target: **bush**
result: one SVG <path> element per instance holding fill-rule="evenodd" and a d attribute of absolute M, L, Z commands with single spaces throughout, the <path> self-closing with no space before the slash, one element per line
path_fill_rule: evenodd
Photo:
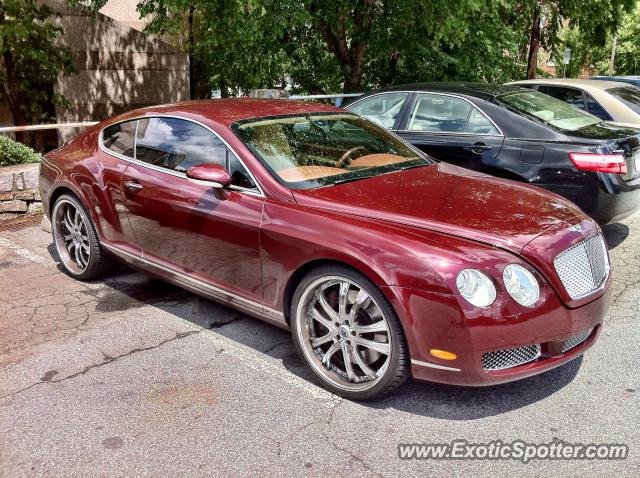
<path fill-rule="evenodd" d="M 29 147 L 21 143 L 15 141 L 5 136 L 0 135 L 0 167 L 18 164 L 33 163 L 40 162 L 42 156 Z"/>

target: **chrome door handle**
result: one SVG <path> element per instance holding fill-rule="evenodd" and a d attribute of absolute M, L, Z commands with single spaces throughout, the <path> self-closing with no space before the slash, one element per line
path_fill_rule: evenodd
<path fill-rule="evenodd" d="M 141 184 L 136 181 L 126 181 L 125 180 L 124 185 L 127 190 L 131 192 L 135 192 L 140 191 L 143 187 Z"/>
<path fill-rule="evenodd" d="M 487 145 L 482 143 L 475 143 L 477 144 L 470 145 L 465 147 L 465 149 L 477 154 L 481 154 L 481 153 L 492 149 L 491 145 Z"/>

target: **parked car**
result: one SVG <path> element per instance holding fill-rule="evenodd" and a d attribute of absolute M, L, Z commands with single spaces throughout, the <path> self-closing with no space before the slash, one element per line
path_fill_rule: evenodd
<path fill-rule="evenodd" d="M 427 83 L 397 86 L 365 95 L 349 105 L 348 109 L 393 131 L 434 158 L 477 171 L 545 188 L 569 199 L 602 224 L 620 219 L 636 211 L 640 205 L 640 129 L 622 127 L 601 122 L 598 118 L 544 94 L 515 86 L 478 84 Z"/>
<path fill-rule="evenodd" d="M 410 374 L 417 379 L 467 385 L 486 385 L 518 379 L 554 368 L 579 356 L 596 341 L 609 302 L 611 277 L 607 247 L 597 224 L 567 201 L 536 188 L 491 177 L 435 161 L 379 126 L 336 107 L 282 100 L 212 100 L 140 109 L 102 122 L 42 159 L 40 185 L 44 208 L 51 220 L 54 244 L 65 272 L 80 280 L 96 279 L 109 270 L 114 258 L 281 327 L 289 328 L 301 357 L 324 387 L 350 399 L 367 399 L 398 387 Z"/>
<path fill-rule="evenodd" d="M 604 121 L 613 121 L 623 126 L 640 127 L 640 88 L 629 84 L 616 81 L 602 81 L 571 79 L 538 79 L 513 82 L 509 84 L 533 89 L 556 98 L 588 112 Z"/>
<path fill-rule="evenodd" d="M 618 82 L 627 83 L 635 86 L 640 87 L 640 76 L 594 76 L 589 79 L 594 80 L 599 80 L 614 81 Z"/>

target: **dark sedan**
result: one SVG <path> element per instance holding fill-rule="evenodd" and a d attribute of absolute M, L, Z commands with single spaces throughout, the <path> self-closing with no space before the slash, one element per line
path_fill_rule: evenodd
<path fill-rule="evenodd" d="M 538 186 L 554 192 L 574 202 L 601 224 L 618 220 L 636 211 L 640 205 L 640 129 L 622 127 L 604 122 L 592 115 L 539 92 L 507 85 L 433 83 L 398 86 L 365 95 L 349 105 L 348 109 L 393 131 L 436 159 L 481 172 Z"/>

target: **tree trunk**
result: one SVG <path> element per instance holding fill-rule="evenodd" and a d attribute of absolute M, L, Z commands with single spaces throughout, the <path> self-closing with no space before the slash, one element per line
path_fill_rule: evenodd
<path fill-rule="evenodd" d="M 331 24 L 326 19 L 319 2 L 312 2 L 309 7 L 309 11 L 315 19 L 315 23 L 330 52 L 334 54 L 340 64 L 344 80 L 344 92 L 361 92 L 368 41 L 371 33 L 374 16 L 375 0 L 365 0 L 361 2 L 357 2 L 352 11 L 339 13 Z M 347 31 L 347 14 L 353 17 L 354 30 L 350 36 Z"/>
<path fill-rule="evenodd" d="M 534 9 L 530 35 L 527 70 L 527 79 L 535 79 L 536 77 L 538 53 L 541 35 L 541 25 L 540 27 L 541 18 L 540 5 L 536 2 Z"/>
<path fill-rule="evenodd" d="M 15 63 L 14 57 L 10 51 L 3 51 L 2 56 L 6 77 L 3 94 L 8 101 L 8 107 L 11 113 L 14 126 L 24 126 L 29 124 L 29 119 L 21 107 L 23 103 L 23 98 L 21 97 L 19 81 L 16 74 Z M 28 132 L 15 132 L 16 140 L 22 143 L 30 145 L 31 141 L 31 134 Z"/>
<path fill-rule="evenodd" d="M 187 46 L 189 66 L 189 75 L 190 99 L 193 100 L 197 99 L 196 84 L 197 80 L 196 67 L 194 59 L 194 37 L 193 26 L 194 8 L 192 4 L 189 7 L 187 20 L 188 36 L 188 46 Z"/>

